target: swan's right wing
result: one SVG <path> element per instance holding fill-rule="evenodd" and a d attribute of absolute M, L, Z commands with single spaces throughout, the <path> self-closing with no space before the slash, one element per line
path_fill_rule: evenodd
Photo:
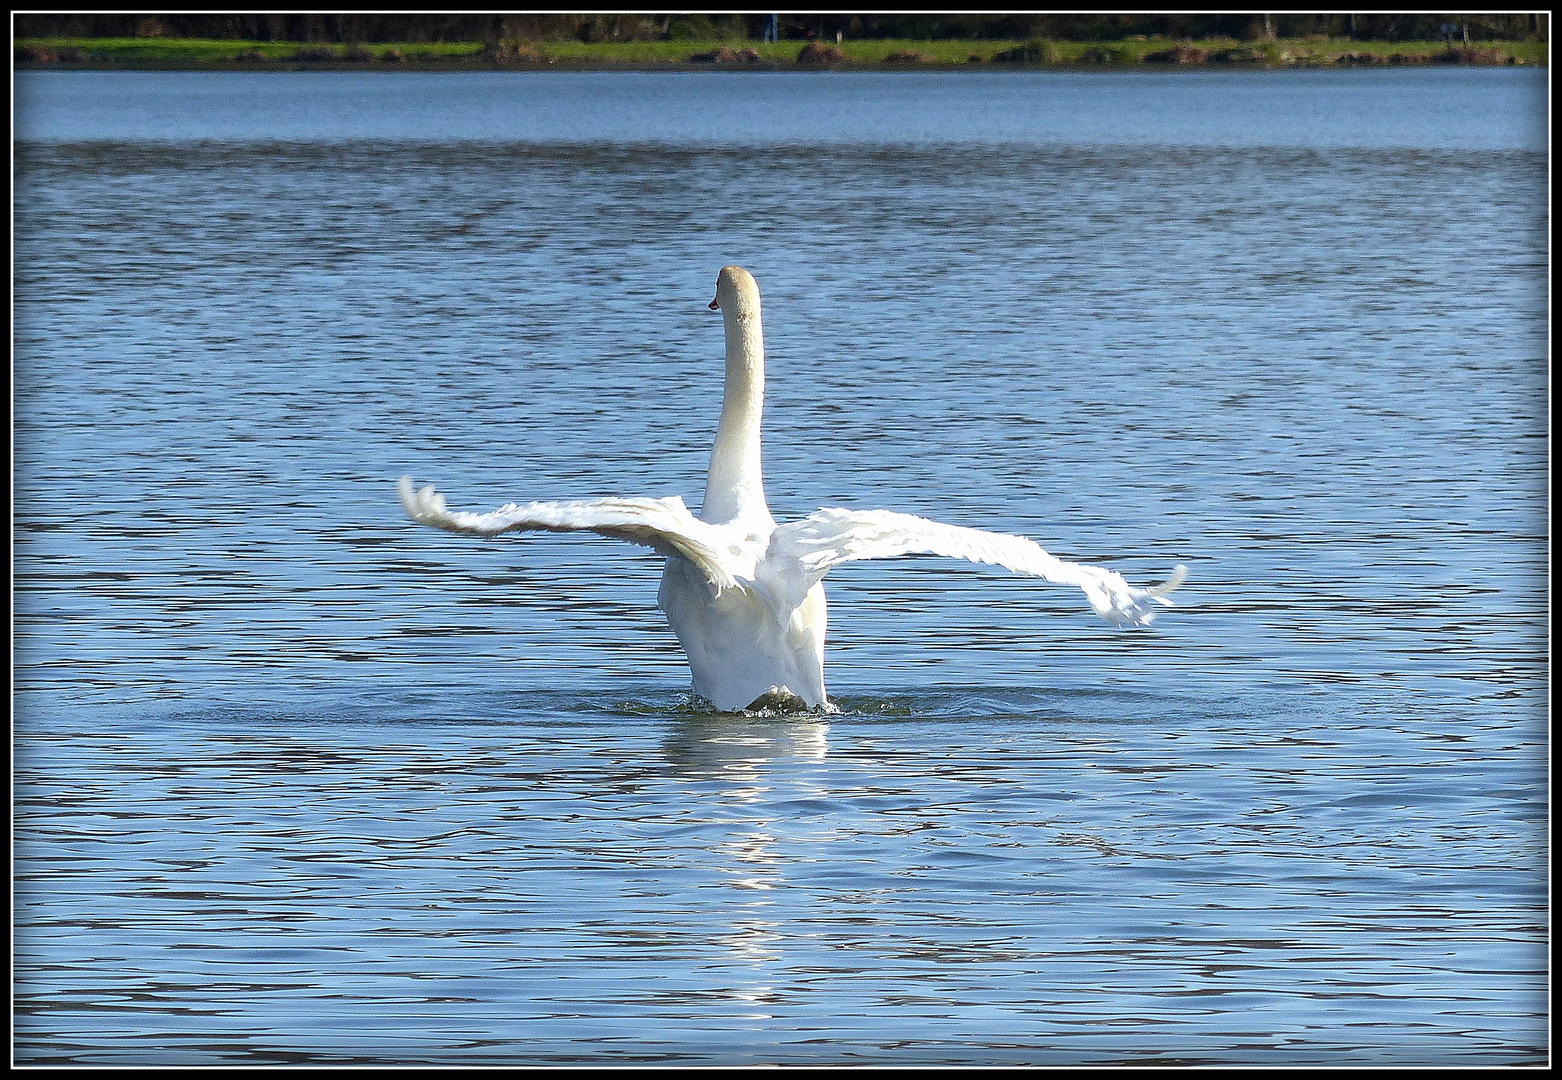
<path fill-rule="evenodd" d="M 1099 567 L 1069 562 L 1055 557 L 1028 538 L 944 524 L 920 517 L 883 510 L 859 511 L 825 508 L 799 521 L 779 527 L 772 538 L 770 551 L 778 564 L 795 567 L 800 580 L 784 582 L 786 592 L 805 591 L 832 568 L 848 561 L 883 558 L 912 553 L 933 553 L 1003 567 L 1015 573 L 1081 587 L 1095 612 L 1118 626 L 1144 626 L 1152 621 L 1158 606 L 1172 606 L 1166 595 L 1179 586 L 1186 576 L 1186 567 L 1178 565 L 1169 581 L 1148 590 L 1130 586 L 1120 574 Z"/>
<path fill-rule="evenodd" d="M 416 490 L 410 478 L 402 477 L 397 488 L 406 513 L 417 522 L 450 531 L 490 537 L 513 531 L 588 531 L 650 547 L 665 555 L 681 555 L 696 565 L 717 590 L 738 586 L 738 575 L 752 577 L 753 568 L 742 566 L 728 547 L 719 528 L 694 517 L 677 497 L 659 499 L 632 497 L 509 504 L 487 514 L 449 511 L 445 498 L 430 485 Z"/>

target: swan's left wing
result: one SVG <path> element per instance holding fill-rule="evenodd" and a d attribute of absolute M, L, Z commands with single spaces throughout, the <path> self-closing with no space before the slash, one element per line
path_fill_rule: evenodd
<path fill-rule="evenodd" d="M 1081 587 L 1095 612 L 1118 626 L 1147 626 L 1153 619 L 1159 606 L 1173 606 L 1167 596 L 1186 579 L 1186 566 L 1178 565 L 1168 581 L 1149 590 L 1130 586 L 1120 574 L 1102 568 L 1060 560 L 1028 538 L 948 525 L 912 515 L 882 510 L 857 511 L 825 508 L 799 521 L 778 527 L 772 538 L 767 564 L 797 566 L 800 580 L 782 585 L 788 593 L 800 587 L 804 592 L 834 567 L 849 561 L 892 557 L 903 554 L 929 553 L 1000 566 L 1015 573 Z"/>
<path fill-rule="evenodd" d="M 487 514 L 449 511 L 445 498 L 430 485 L 417 490 L 408 476 L 399 481 L 399 494 L 407 514 L 417 522 L 450 531 L 490 537 L 513 531 L 586 531 L 651 547 L 666 556 L 681 555 L 695 564 L 718 590 L 738 586 L 737 575 L 752 576 L 752 567 L 740 565 L 717 527 L 693 517 L 680 498 L 625 497 L 509 504 Z"/>

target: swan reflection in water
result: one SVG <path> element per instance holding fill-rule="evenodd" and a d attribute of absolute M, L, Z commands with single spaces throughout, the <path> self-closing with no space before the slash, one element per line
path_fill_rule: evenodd
<path fill-rule="evenodd" d="M 708 713 L 684 717 L 674 723 L 663 743 L 664 753 L 683 776 L 696 781 L 715 781 L 721 786 L 715 796 L 728 810 L 701 826 L 711 834 L 705 844 L 709 865 L 728 892 L 720 905 L 724 926 L 711 940 L 728 951 L 734 984 L 720 991 L 744 1011 L 734 1015 L 759 1020 L 771 1018 L 769 1009 L 782 999 L 771 983 L 790 921 L 775 915 L 773 891 L 786 886 L 792 859 L 783 853 L 773 825 L 777 813 L 771 776 L 789 762 L 819 762 L 828 755 L 828 723 L 820 714 L 752 716 L 735 725 L 730 715 Z M 787 789 L 800 785 L 822 800 L 827 792 L 805 777 L 791 776 Z"/>
<path fill-rule="evenodd" d="M 710 773 L 729 779 L 753 773 L 765 763 L 792 760 L 822 761 L 828 754 L 828 724 L 819 714 L 751 719 L 744 724 L 732 725 L 730 716 L 713 714 L 703 717 L 692 717 L 678 722 L 663 741 L 663 750 L 669 760 L 680 768 Z"/>
<path fill-rule="evenodd" d="M 726 349 L 724 396 L 700 516 L 692 515 L 679 497 L 631 497 L 510 504 L 488 514 L 453 512 L 432 486 L 416 489 L 408 476 L 401 479 L 398 490 L 407 513 L 418 522 L 455 532 L 492 536 L 517 530 L 588 531 L 652 547 L 667 558 L 658 601 L 686 654 L 696 694 L 724 712 L 797 699 L 810 708 L 830 709 L 823 676 L 826 605 L 823 578 L 834 567 L 852 561 L 926 552 L 1004 567 L 1016 573 L 1080 587 L 1095 612 L 1120 627 L 1147 626 L 1187 574 L 1180 564 L 1167 582 L 1150 589 L 1134 588 L 1116 572 L 1057 559 L 1030 539 L 949 525 L 886 510 L 821 509 L 802 519 L 777 526 L 765 500 L 761 463 L 764 356 L 759 289 L 752 275 L 738 266 L 722 268 L 711 307 L 723 312 Z"/>

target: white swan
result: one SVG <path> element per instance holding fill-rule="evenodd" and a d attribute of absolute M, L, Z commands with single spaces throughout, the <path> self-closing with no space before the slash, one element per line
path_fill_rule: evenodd
<path fill-rule="evenodd" d="M 844 562 L 927 552 L 1005 567 L 1014 572 L 1081 587 L 1095 612 L 1120 626 L 1146 626 L 1187 573 L 1180 564 L 1166 583 L 1148 590 L 1133 588 L 1115 571 L 1058 560 L 1029 539 L 942 524 L 924 518 L 882 510 L 822 509 L 800 520 L 777 526 L 768 509 L 763 490 L 760 429 L 765 378 L 759 290 L 753 277 L 739 266 L 721 269 L 712 308 L 724 312 L 726 371 L 723 401 L 700 517 L 691 514 L 680 498 L 614 498 L 510 504 L 488 514 L 453 512 L 432 486 L 416 490 L 409 476 L 400 479 L 399 494 L 407 513 L 417 522 L 451 531 L 490 536 L 517 530 L 588 531 L 649 546 L 668 558 L 657 598 L 689 660 L 694 692 L 722 711 L 737 711 L 761 701 L 796 697 L 811 707 L 829 707 L 823 676 L 826 605 L 822 578 Z"/>

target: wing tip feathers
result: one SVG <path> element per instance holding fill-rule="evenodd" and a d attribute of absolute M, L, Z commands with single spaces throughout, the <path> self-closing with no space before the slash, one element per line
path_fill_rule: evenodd
<path fill-rule="evenodd" d="M 432 485 L 427 485 L 420 489 L 416 489 L 410 476 L 403 475 L 398 482 L 398 493 L 404 509 L 410 518 L 419 523 L 439 525 L 444 523 L 449 517 L 444 498 Z"/>
<path fill-rule="evenodd" d="M 1186 565 L 1180 563 L 1175 566 L 1171 576 L 1164 582 L 1146 591 L 1148 597 L 1167 607 L 1176 606 L 1167 596 L 1177 589 L 1186 581 L 1188 574 L 1188 569 Z"/>

